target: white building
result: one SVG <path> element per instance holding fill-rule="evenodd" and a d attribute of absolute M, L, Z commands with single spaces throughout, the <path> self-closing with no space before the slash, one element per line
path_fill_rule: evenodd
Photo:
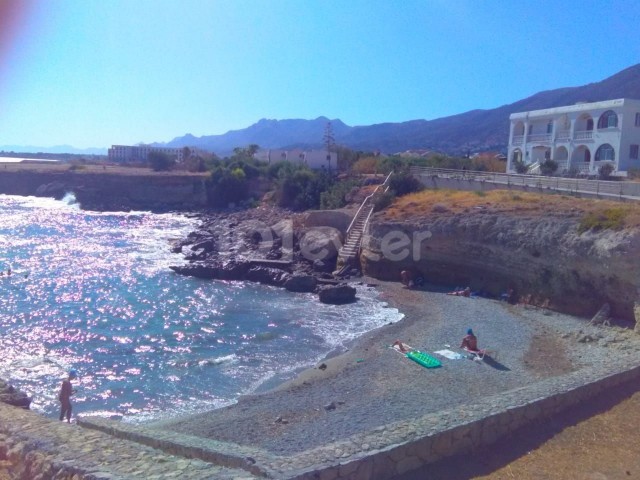
<path fill-rule="evenodd" d="M 133 146 L 117 145 L 113 145 L 108 151 L 108 158 L 110 162 L 117 163 L 147 163 L 149 152 L 161 152 L 173 157 L 180 164 L 183 160 L 183 148 L 175 148 L 155 147 L 144 145 Z"/>
<path fill-rule="evenodd" d="M 514 172 L 514 161 L 521 160 L 528 165 L 535 166 L 550 158 L 559 164 L 558 174 L 572 172 L 595 175 L 603 164 L 610 163 L 614 168 L 614 175 L 626 176 L 629 168 L 640 168 L 639 146 L 640 142 L 640 100 L 626 99 L 612 100 L 517 113 L 510 115 L 510 128 L 507 172 Z"/>
<path fill-rule="evenodd" d="M 318 170 L 323 169 L 330 169 L 335 172 L 337 168 L 337 152 L 326 153 L 326 150 L 311 150 L 293 149 L 289 150 L 275 149 L 264 149 L 257 152 L 253 157 L 258 160 L 264 161 L 270 164 L 281 161 L 287 161 L 305 165 L 312 169 Z"/>

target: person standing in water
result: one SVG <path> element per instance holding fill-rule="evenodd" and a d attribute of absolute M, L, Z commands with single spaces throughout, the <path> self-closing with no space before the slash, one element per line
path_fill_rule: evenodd
<path fill-rule="evenodd" d="M 72 388 L 72 380 L 77 379 L 77 372 L 73 369 L 68 372 L 68 378 L 63 381 L 59 394 L 59 399 L 61 403 L 61 410 L 59 418 L 60 422 L 66 417 L 68 423 L 70 423 L 72 408 L 70 397 L 77 391 Z"/>

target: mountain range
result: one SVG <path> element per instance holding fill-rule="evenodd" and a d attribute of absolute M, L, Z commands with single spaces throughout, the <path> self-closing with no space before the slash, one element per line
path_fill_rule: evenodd
<path fill-rule="evenodd" d="M 506 152 L 509 130 L 509 117 L 511 113 L 570 105 L 580 102 L 591 102 L 622 98 L 640 99 L 640 65 L 639 63 L 601 81 L 577 87 L 562 88 L 540 92 L 514 103 L 487 110 L 472 110 L 464 113 L 432 120 L 415 120 L 398 123 L 385 123 L 366 126 L 348 126 L 340 120 L 321 117 L 311 120 L 298 119 L 278 120 L 263 119 L 244 129 L 230 131 L 224 134 L 196 137 L 190 134 L 175 138 L 168 142 L 158 142 L 151 145 L 173 147 L 195 147 L 214 152 L 220 156 L 230 155 L 234 148 L 255 144 L 263 148 L 276 149 L 302 148 L 307 149 L 322 148 L 325 130 L 329 120 L 336 143 L 356 150 L 394 153 L 414 149 L 426 149 L 451 154 L 488 151 Z M 8 150 L 1 145 L 0 150 Z"/>
<path fill-rule="evenodd" d="M 509 132 L 509 116 L 513 113 L 575 104 L 579 102 L 591 102 L 622 98 L 640 99 L 640 63 L 601 81 L 582 86 L 556 89 L 540 92 L 511 104 L 488 110 L 473 110 L 460 114 L 432 120 L 415 120 L 399 123 L 385 123 L 368 126 L 348 126 L 338 119 L 317 118 L 313 120 L 270 120 L 264 119 L 245 129 L 230 131 L 222 135 L 195 137 L 191 135 L 175 138 L 163 145 L 174 147 L 193 146 L 214 152 L 220 155 L 227 155 L 236 147 L 257 144 L 263 148 L 322 148 L 322 141 L 327 122 L 331 123 L 336 143 L 355 150 L 372 151 L 378 150 L 387 153 L 401 152 L 412 149 L 427 149 L 452 154 L 493 150 L 506 152 Z"/>

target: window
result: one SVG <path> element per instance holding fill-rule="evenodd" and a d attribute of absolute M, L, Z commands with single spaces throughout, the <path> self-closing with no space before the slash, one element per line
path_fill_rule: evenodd
<path fill-rule="evenodd" d="M 531 123 L 528 127 L 528 135 L 531 135 L 533 131 L 533 126 Z"/>
<path fill-rule="evenodd" d="M 615 161 L 615 152 L 612 146 L 608 144 L 604 144 L 597 149 L 595 156 L 595 161 Z"/>
<path fill-rule="evenodd" d="M 603 113 L 600 117 L 598 123 L 598 128 L 600 129 L 613 128 L 617 127 L 617 115 L 612 111 L 610 110 Z"/>
<path fill-rule="evenodd" d="M 547 134 L 551 134 L 553 130 L 553 123 L 551 120 L 547 125 Z"/>
<path fill-rule="evenodd" d="M 632 159 L 636 159 L 636 161 L 639 157 L 639 145 L 635 144 L 631 144 L 633 145 L 630 145 L 630 149 L 629 158 Z"/>
<path fill-rule="evenodd" d="M 635 126 L 640 126 L 640 113 L 636 113 L 635 116 Z"/>

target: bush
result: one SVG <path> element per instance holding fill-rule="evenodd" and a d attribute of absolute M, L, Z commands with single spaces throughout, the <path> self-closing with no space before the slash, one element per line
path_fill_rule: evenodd
<path fill-rule="evenodd" d="M 330 186 L 328 190 L 321 193 L 320 200 L 320 207 L 323 209 L 333 209 L 340 208 L 346 205 L 346 196 L 354 187 L 358 185 L 358 181 L 353 179 L 346 180 L 337 182 Z"/>
<path fill-rule="evenodd" d="M 390 190 L 379 195 L 374 198 L 374 212 L 377 212 L 386 208 L 392 204 L 395 198 L 395 196 Z"/>
<path fill-rule="evenodd" d="M 513 169 L 519 174 L 525 174 L 528 170 L 529 167 L 521 160 L 513 160 L 512 165 Z"/>
<path fill-rule="evenodd" d="M 613 174 L 614 168 L 613 164 L 609 163 L 604 163 L 606 164 L 601 165 L 598 170 L 598 174 L 599 178 L 603 180 L 607 180 L 610 179 L 612 172 Z"/>
<path fill-rule="evenodd" d="M 607 229 L 618 230 L 624 228 L 624 221 L 628 210 L 618 207 L 606 209 L 601 212 L 590 212 L 581 220 L 578 226 L 578 233 L 582 233 L 588 230 L 593 230 L 595 231 Z"/>
<path fill-rule="evenodd" d="M 393 191 L 396 196 L 401 196 L 423 190 L 424 188 L 421 182 L 409 173 L 402 172 L 404 173 L 396 173 L 392 174 L 389 180 L 389 189 Z"/>
<path fill-rule="evenodd" d="M 174 165 L 174 159 L 167 154 L 163 152 L 157 151 L 151 151 L 148 155 L 148 162 L 151 167 L 154 171 L 166 171 L 171 170 Z"/>
<path fill-rule="evenodd" d="M 549 159 L 548 159 L 541 163 L 540 166 L 540 171 L 542 175 L 552 176 L 557 170 L 559 166 L 557 162 L 553 160 Z"/>

